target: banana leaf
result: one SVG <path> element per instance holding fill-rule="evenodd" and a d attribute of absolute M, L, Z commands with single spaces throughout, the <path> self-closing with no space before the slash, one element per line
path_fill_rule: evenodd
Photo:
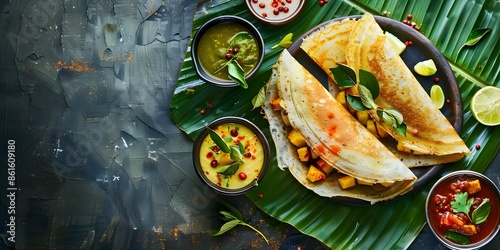
<path fill-rule="evenodd" d="M 206 84 L 196 74 L 191 61 L 189 47 L 171 103 L 171 119 L 193 140 L 205 124 L 219 117 L 230 115 L 245 117 L 260 127 L 270 139 L 268 124 L 259 110 L 252 108 L 251 100 L 267 82 L 281 49 L 270 49 L 289 33 L 293 33 L 294 39 L 320 23 L 338 17 L 361 14 L 369 12 L 375 15 L 386 15 L 394 20 L 403 21 L 410 13 L 422 33 L 432 41 L 448 60 L 455 74 L 461 94 L 464 114 L 461 136 L 473 152 L 461 161 L 447 165 L 441 175 L 455 170 L 466 169 L 482 172 L 488 167 L 500 148 L 500 126 L 490 127 L 482 125 L 473 117 L 469 107 L 472 96 L 482 87 L 491 85 L 500 87 L 500 3 L 491 0 L 475 1 L 470 0 L 448 1 L 444 0 L 410 1 L 391 0 L 387 1 L 330 1 L 322 6 L 316 1 L 307 1 L 303 10 L 295 21 L 279 27 L 269 26 L 255 20 L 247 11 L 243 0 L 201 3 L 193 24 L 194 32 L 209 19 L 221 15 L 237 15 L 251 21 L 261 32 L 266 44 L 265 59 L 259 71 L 249 82 L 249 88 L 219 88 Z M 304 188 L 286 171 L 279 171 L 275 157 L 265 177 L 256 188 L 247 193 L 248 198 L 269 215 L 279 220 L 290 224 L 302 232 L 318 239 L 331 248 L 340 249 L 400 249 L 408 247 L 425 225 L 424 202 L 433 181 L 399 199 L 371 206 L 356 206 L 340 204 L 330 199 L 318 196 Z M 493 29 L 475 45 L 461 48 L 472 31 L 479 28 Z M 476 143 L 480 145 L 480 149 L 475 148 Z"/>

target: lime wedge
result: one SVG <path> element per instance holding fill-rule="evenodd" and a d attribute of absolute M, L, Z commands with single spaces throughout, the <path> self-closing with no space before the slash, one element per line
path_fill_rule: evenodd
<path fill-rule="evenodd" d="M 495 126 L 500 124 L 500 88 L 489 86 L 484 87 L 475 93 L 471 101 L 470 107 L 473 115 L 480 123 L 489 126 Z"/>
<path fill-rule="evenodd" d="M 406 48 L 406 45 L 402 42 L 394 35 L 391 33 L 386 31 L 385 34 L 385 35 L 390 43 L 391 43 L 392 47 L 396 50 L 397 54 L 401 54 Z"/>
<path fill-rule="evenodd" d="M 430 96 L 432 101 L 435 106 L 439 109 L 441 109 L 444 105 L 445 100 L 444 93 L 442 89 L 439 85 L 434 85 L 431 87 Z"/>
<path fill-rule="evenodd" d="M 431 59 L 427 59 L 429 60 L 422 61 L 417 63 L 414 67 L 415 72 L 423 76 L 429 76 L 435 74 L 437 71 L 437 69 L 433 60 Z"/>

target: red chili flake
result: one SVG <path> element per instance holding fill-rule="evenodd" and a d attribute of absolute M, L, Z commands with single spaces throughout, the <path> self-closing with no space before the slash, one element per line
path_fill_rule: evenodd
<path fill-rule="evenodd" d="M 268 16 L 267 13 L 262 13 L 262 16 L 265 18 Z"/>
<path fill-rule="evenodd" d="M 208 158 L 212 158 L 213 156 L 213 152 L 208 152 L 206 156 Z"/>
<path fill-rule="evenodd" d="M 440 82 L 440 78 L 436 77 L 432 80 L 436 83 L 439 83 Z"/>
<path fill-rule="evenodd" d="M 407 17 L 407 19 L 412 19 L 413 15 L 412 17 L 412 14 L 408 14 Z"/>
<path fill-rule="evenodd" d="M 447 103 L 449 104 L 451 101 L 450 99 L 447 99 L 446 102 Z"/>
<path fill-rule="evenodd" d="M 238 175 L 241 180 L 245 180 L 247 177 L 246 173 L 242 172 L 240 172 L 239 175 Z"/>
<path fill-rule="evenodd" d="M 205 109 L 201 109 L 203 110 L 200 110 L 200 114 L 203 115 L 206 113 Z"/>
<path fill-rule="evenodd" d="M 479 150 L 481 148 L 480 144 L 476 144 L 475 147 L 476 150 Z"/>
<path fill-rule="evenodd" d="M 259 194 L 258 197 L 262 199 L 263 198 L 263 194 Z"/>
<path fill-rule="evenodd" d="M 259 6 L 261 8 L 265 8 L 265 4 L 264 3 L 260 3 Z"/>
<path fill-rule="evenodd" d="M 249 152 L 248 152 L 244 154 L 244 157 L 249 158 L 253 155 Z"/>

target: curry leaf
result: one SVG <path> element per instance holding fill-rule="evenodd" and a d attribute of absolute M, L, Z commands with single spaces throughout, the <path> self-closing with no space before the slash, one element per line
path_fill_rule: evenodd
<path fill-rule="evenodd" d="M 393 108 L 383 109 L 384 112 L 389 114 L 390 115 L 395 118 L 397 126 L 403 123 L 403 115 L 397 110 Z"/>
<path fill-rule="evenodd" d="M 485 198 L 487 199 L 483 199 L 482 203 L 472 212 L 472 222 L 477 225 L 482 223 L 486 220 L 489 215 L 491 209 L 491 205 L 490 204 L 489 199 Z"/>
<path fill-rule="evenodd" d="M 240 163 L 241 164 L 243 163 L 242 158 L 243 155 L 241 151 L 241 147 L 240 146 L 236 146 L 232 145 L 234 146 L 230 146 L 230 158 L 235 161 Z M 243 149 L 244 151 L 244 146 Z"/>
<path fill-rule="evenodd" d="M 244 71 L 239 64 L 235 61 L 231 61 L 228 66 L 228 68 L 229 78 L 234 81 L 242 87 L 246 89 L 248 88 L 248 86 L 246 82 L 245 77 Z"/>
<path fill-rule="evenodd" d="M 402 123 L 400 124 L 395 127 L 395 131 L 399 134 L 404 135 L 402 136 L 406 136 L 407 126 L 405 123 Z"/>
<path fill-rule="evenodd" d="M 229 210 L 229 212 L 221 211 L 220 213 L 224 212 L 228 214 L 230 214 L 239 220 L 243 220 L 243 217 L 241 213 L 234 207 L 228 203 L 222 200 L 218 200 L 217 203 L 220 203 L 218 204 L 222 205 Z"/>
<path fill-rule="evenodd" d="M 361 97 L 352 95 L 348 95 L 347 94 L 346 99 L 348 103 L 353 109 L 357 111 L 361 111 L 368 110 L 363 104 Z"/>
<path fill-rule="evenodd" d="M 371 92 L 368 88 L 363 85 L 359 84 L 361 85 L 358 85 L 358 89 L 362 103 L 367 109 L 377 109 L 378 107 L 375 103 Z"/>
<path fill-rule="evenodd" d="M 227 177 L 234 175 L 237 171 L 239 167 L 241 164 L 242 163 L 237 161 L 229 165 L 225 165 L 218 168 L 217 169 L 216 171 L 217 173 Z"/>
<path fill-rule="evenodd" d="M 226 153 L 230 153 L 230 151 L 231 151 L 229 147 L 226 143 L 223 138 L 221 138 L 219 134 L 212 129 L 208 127 L 205 127 L 208 129 L 210 137 L 219 148 L 222 152 Z"/>
<path fill-rule="evenodd" d="M 370 92 L 372 96 L 372 100 L 374 100 L 379 96 L 380 88 L 378 82 L 376 78 L 371 72 L 364 70 L 359 70 L 359 81 L 360 85 L 365 86 Z"/>
<path fill-rule="evenodd" d="M 445 234 L 445 238 L 449 239 L 457 243 L 462 245 L 469 244 L 470 244 L 470 239 L 466 236 L 462 234 L 456 232 L 450 231 L 449 231 Z"/>
<path fill-rule="evenodd" d="M 272 47 L 272 49 L 274 49 L 278 47 L 288 48 L 292 43 L 293 33 L 288 33 L 280 42 Z"/>
<path fill-rule="evenodd" d="M 462 49 L 466 46 L 473 46 L 479 42 L 482 38 L 492 30 L 491 28 L 479 28 L 472 31 L 467 38 L 466 42 L 462 45 L 457 53 L 457 55 L 459 54 Z"/>
<path fill-rule="evenodd" d="M 265 101 L 265 93 L 267 85 L 264 85 L 259 91 L 257 95 L 252 99 L 252 103 L 253 107 L 252 109 L 254 109 L 263 105 Z"/>
<path fill-rule="evenodd" d="M 236 226 L 240 223 L 240 221 L 236 219 L 229 221 L 222 225 L 222 226 L 218 231 L 212 232 L 211 236 L 217 236 L 222 234 L 228 231 Z"/>
<path fill-rule="evenodd" d="M 352 70 L 349 66 L 342 64 L 337 64 L 337 67 L 331 68 L 330 69 L 338 86 L 342 88 L 347 88 L 352 87 L 356 85 L 356 75 L 353 69 Z"/>

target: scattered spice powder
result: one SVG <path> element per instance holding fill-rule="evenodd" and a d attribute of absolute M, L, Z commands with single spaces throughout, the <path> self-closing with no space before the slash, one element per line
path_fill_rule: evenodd
<path fill-rule="evenodd" d="M 70 60 L 72 61 L 68 62 L 57 61 L 54 66 L 58 69 L 64 69 L 72 71 L 81 72 L 86 72 L 95 70 L 95 68 L 90 67 L 88 63 L 81 60 Z"/>

